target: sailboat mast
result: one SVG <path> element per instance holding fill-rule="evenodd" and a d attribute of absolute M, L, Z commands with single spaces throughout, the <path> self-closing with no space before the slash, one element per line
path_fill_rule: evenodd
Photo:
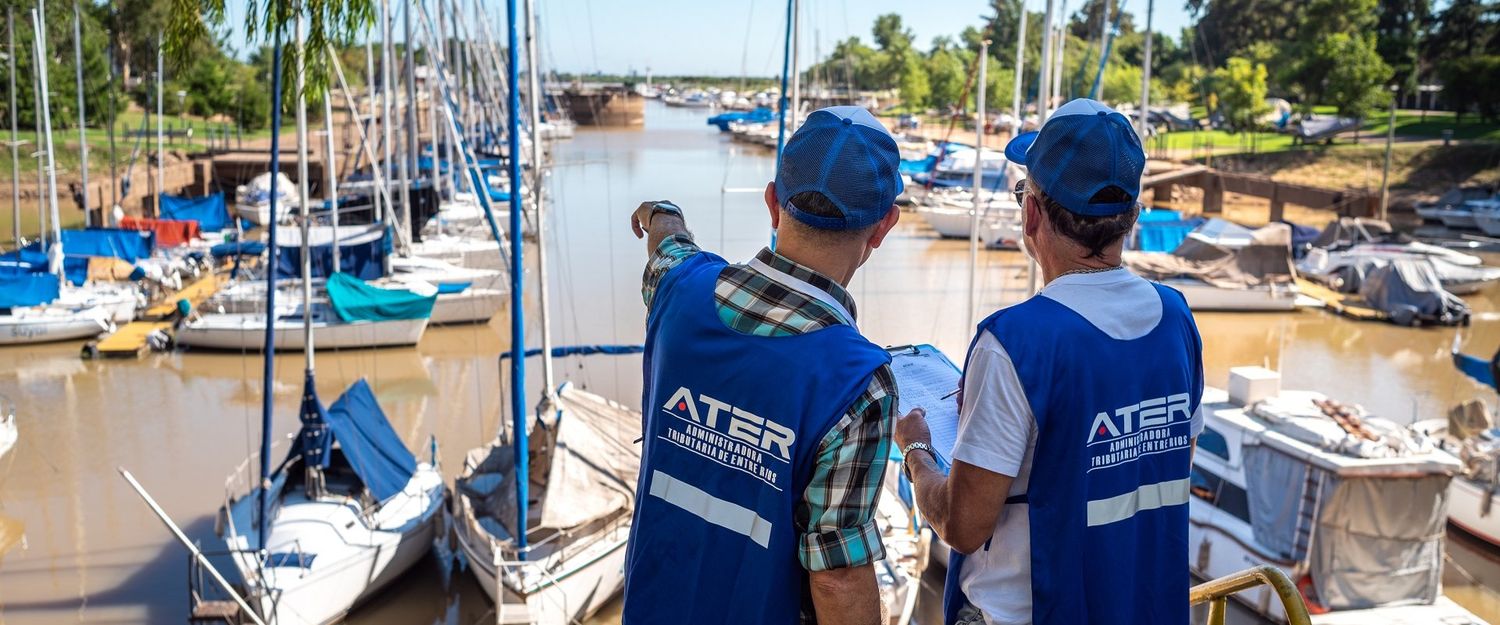
<path fill-rule="evenodd" d="M 1023 87 L 1025 42 L 1027 38 L 1027 11 L 1023 0 L 1018 6 L 1020 10 L 1019 24 L 1017 29 L 1014 80 L 1012 109 L 1013 125 L 1011 136 L 1013 138 L 1019 134 L 1024 125 L 1023 116 Z"/>
<path fill-rule="evenodd" d="M 337 190 L 337 170 L 335 166 L 335 151 L 333 110 L 331 102 L 331 92 L 324 94 L 325 134 L 325 195 L 329 208 L 329 212 L 332 234 L 332 268 L 335 273 L 341 272 L 341 268 L 338 230 L 339 220 L 339 210 Z"/>
<path fill-rule="evenodd" d="M 778 126 L 779 124 L 776 152 L 776 163 L 778 171 L 786 137 L 789 88 L 788 83 L 791 70 L 793 29 L 796 0 L 787 0 L 786 33 L 784 44 L 784 56 L 779 97 Z"/>
<path fill-rule="evenodd" d="M 1138 132 L 1143 139 L 1148 136 L 1149 123 L 1150 84 L 1152 72 L 1152 20 L 1154 9 L 1154 0 L 1148 0 L 1143 56 L 1144 60 L 1142 70 L 1142 80 L 1138 126 Z"/>
<path fill-rule="evenodd" d="M 541 138 L 539 133 L 541 93 L 537 49 L 537 30 L 539 21 L 534 8 L 535 0 L 526 0 L 527 38 L 527 55 L 530 95 L 531 155 L 532 177 L 531 187 L 536 214 L 537 270 L 539 284 L 538 295 L 542 349 L 543 375 L 543 398 L 551 398 L 555 387 L 548 301 L 549 286 L 546 268 L 545 224 Z M 520 189 L 513 187 L 512 194 L 517 195 Z"/>
<path fill-rule="evenodd" d="M 297 148 L 300 215 L 302 296 L 302 313 L 304 341 L 305 370 L 310 377 L 315 367 L 314 338 L 312 327 L 311 294 L 311 278 L 310 219 L 308 192 L 308 154 L 305 88 L 305 36 L 303 30 L 303 16 L 300 7 L 295 15 L 294 27 L 296 31 L 296 64 L 295 68 Z M 273 211 L 271 221 L 276 221 L 277 215 Z M 267 270 L 275 271 L 274 265 Z M 273 171 L 273 177 L 279 175 Z"/>
<path fill-rule="evenodd" d="M 157 40 L 156 87 L 156 132 L 157 156 L 156 179 L 157 208 L 159 213 L 160 205 L 160 196 L 165 193 L 163 170 L 164 164 L 163 110 L 163 93 L 164 71 L 162 41 L 162 36 L 159 32 Z M 278 132 L 280 128 L 273 128 L 273 132 Z M 274 221 L 274 211 L 271 217 Z"/>
<path fill-rule="evenodd" d="M 1043 39 L 1041 50 L 1040 74 L 1037 87 L 1039 99 L 1038 112 L 1038 128 L 1044 123 L 1050 114 L 1051 100 L 1050 88 L 1051 82 L 1053 47 L 1053 28 L 1055 0 L 1047 0 L 1042 29 Z"/>
<path fill-rule="evenodd" d="M 41 11 L 39 2 L 39 10 L 33 10 L 34 25 L 36 30 L 35 45 L 35 57 L 38 61 L 39 80 L 43 87 L 41 91 L 41 115 L 43 122 L 48 194 L 53 233 L 55 238 L 53 246 L 48 249 L 49 268 L 62 280 L 64 275 L 63 268 L 64 251 L 62 242 L 57 192 L 55 154 L 51 127 L 49 91 L 45 86 L 49 84 L 48 80 L 46 56 L 45 17 Z"/>
<path fill-rule="evenodd" d="M 10 141 L 12 170 L 13 230 L 14 246 L 19 249 L 21 245 L 19 178 L 19 151 L 15 72 L 14 8 L 7 8 L 7 15 L 9 101 L 11 130 Z"/>
<path fill-rule="evenodd" d="M 80 143 L 81 202 L 84 213 L 85 227 L 93 223 L 90 216 L 91 209 L 88 170 L 88 162 L 89 148 L 86 127 L 86 113 L 83 70 L 81 12 L 79 1 L 75 0 L 73 26 L 76 88 L 78 117 L 77 121 Z"/>
<path fill-rule="evenodd" d="M 415 52 L 414 35 L 412 27 L 412 8 L 409 2 L 403 11 L 404 43 L 404 55 L 403 72 L 406 99 L 405 118 L 405 153 L 400 161 L 403 165 L 402 176 L 402 190 L 403 204 L 401 214 L 401 220 L 404 227 L 411 228 L 411 195 L 408 188 L 416 176 L 416 172 L 410 170 L 418 165 L 418 145 L 420 128 L 418 124 L 417 109 L 418 102 L 415 84 Z"/>
<path fill-rule="evenodd" d="M 981 206 L 988 206 L 981 194 L 983 190 L 983 158 L 986 110 L 987 65 L 990 40 L 984 39 L 981 43 L 978 72 L 978 79 L 975 154 L 969 248 L 970 266 L 967 295 L 967 318 L 966 327 L 974 327 L 976 311 L 979 233 Z"/>
<path fill-rule="evenodd" d="M 277 231 L 276 218 L 268 219 L 268 269 L 266 273 L 267 295 L 264 346 L 262 405 L 262 435 L 260 453 L 260 486 L 258 490 L 257 550 L 265 550 L 269 510 L 268 491 L 270 487 L 271 461 L 271 437 L 273 409 L 273 392 L 274 376 L 276 297 Z M 281 144 L 280 137 L 282 118 L 282 52 L 283 23 L 281 19 L 281 0 L 274 3 L 276 15 L 272 44 L 273 52 L 271 103 L 271 126 L 273 138 L 270 150 L 270 214 L 274 216 L 278 211 L 278 186 Z"/>
<path fill-rule="evenodd" d="M 371 40 L 372 34 L 367 31 L 365 43 L 366 80 L 369 112 L 367 118 L 373 120 L 377 118 L 376 97 L 375 87 L 377 82 L 374 70 L 373 48 Z M 381 193 L 377 192 L 372 194 L 372 205 L 375 218 L 385 223 L 389 226 L 389 222 L 385 214 L 386 207 L 382 203 Z M 380 164 L 372 159 L 370 163 L 372 170 L 372 181 L 376 179 L 374 172 Z M 350 101 L 351 113 L 353 112 L 355 104 Z M 361 132 L 362 140 L 365 133 Z"/>
<path fill-rule="evenodd" d="M 508 81 L 508 157 L 509 179 L 511 187 L 509 220 L 510 224 L 511 332 L 511 372 L 514 464 L 516 469 L 517 538 L 518 558 L 526 560 L 527 528 L 529 509 L 529 472 L 525 364 L 525 337 L 523 289 L 524 279 L 522 224 L 520 153 L 519 137 L 520 115 L 518 48 L 518 20 L 516 0 L 507 0 L 508 32 L 507 59 Z"/>
<path fill-rule="evenodd" d="M 792 14 L 791 29 L 791 72 L 790 76 L 791 84 L 790 118 L 789 123 L 794 133 L 798 123 L 800 108 L 800 5 L 797 5 Z"/>

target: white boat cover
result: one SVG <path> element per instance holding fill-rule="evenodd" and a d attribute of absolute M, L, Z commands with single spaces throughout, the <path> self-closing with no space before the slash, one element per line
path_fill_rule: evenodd
<path fill-rule="evenodd" d="M 1265 430 L 1247 432 L 1242 449 L 1251 523 L 1256 541 L 1286 561 L 1306 564 L 1319 603 L 1334 610 L 1432 603 L 1440 594 L 1444 534 L 1447 515 L 1447 488 L 1459 462 L 1393 423 L 1378 418 L 1359 418 L 1358 430 L 1375 437 L 1373 441 L 1345 431 L 1311 402 L 1322 395 L 1291 391 L 1258 404 L 1251 410 Z"/>
<path fill-rule="evenodd" d="M 1193 232 L 1172 253 L 1126 251 L 1123 255 L 1123 263 L 1132 271 L 1146 278 L 1159 281 L 1177 278 L 1192 278 L 1219 288 L 1241 289 L 1274 284 L 1290 284 L 1294 282 L 1291 247 L 1291 228 L 1285 224 L 1273 224 L 1251 231 L 1220 220 L 1210 220 Z M 1219 226 L 1216 222 L 1234 227 Z"/>

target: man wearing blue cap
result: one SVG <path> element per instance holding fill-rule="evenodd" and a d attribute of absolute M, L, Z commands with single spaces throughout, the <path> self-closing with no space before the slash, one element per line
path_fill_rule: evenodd
<path fill-rule="evenodd" d="M 1060 107 L 1038 132 L 1016 137 L 1006 149 L 1007 158 L 1027 167 L 1028 179 L 1017 186 L 1027 252 L 1039 263 L 1047 284 L 1035 297 L 995 313 L 981 323 L 969 351 L 959 397 L 960 417 L 951 473 L 945 476 L 933 461 L 925 419 L 920 409 L 898 420 L 894 437 L 903 449 L 919 507 L 955 553 L 950 563 L 945 602 L 946 623 L 1185 625 L 1188 621 L 1187 505 L 1192 448 L 1203 421 L 1198 409 L 1203 387 L 1200 338 L 1182 294 L 1121 269 L 1122 241 L 1134 225 L 1145 154 L 1127 118 L 1095 101 L 1079 99 Z"/>
<path fill-rule="evenodd" d="M 862 337 L 855 325 L 855 303 L 844 287 L 899 219 L 893 202 L 901 190 L 898 149 L 892 137 L 867 111 L 853 106 L 816 110 L 786 144 L 774 182 L 766 187 L 765 199 L 779 243 L 741 266 L 699 249 L 686 229 L 682 210 L 669 202 L 642 203 L 630 220 L 635 235 L 647 237 L 650 257 L 642 284 L 647 316 L 642 462 L 626 566 L 624 624 L 875 624 L 882 619 L 873 563 L 885 556 L 874 516 L 888 456 L 897 395 L 887 353 Z"/>

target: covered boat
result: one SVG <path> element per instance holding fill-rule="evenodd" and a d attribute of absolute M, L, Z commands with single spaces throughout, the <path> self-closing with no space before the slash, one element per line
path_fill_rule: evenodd
<path fill-rule="evenodd" d="M 1484 266 L 1482 259 L 1477 256 L 1417 241 L 1403 234 L 1395 232 L 1387 222 L 1363 218 L 1343 218 L 1329 224 L 1312 244 L 1312 248 L 1297 266 L 1302 274 L 1343 292 L 1357 292 L 1357 285 L 1343 286 L 1342 281 L 1350 270 L 1365 272 L 1360 266 L 1377 265 L 1397 259 L 1416 259 L 1430 263 L 1444 289 L 1456 295 L 1469 294 L 1500 280 L 1500 268 Z"/>
<path fill-rule="evenodd" d="M 221 510 L 222 536 L 238 570 L 247 599 L 265 620 L 282 625 L 321 625 L 339 621 L 353 606 L 371 597 L 422 558 L 431 547 L 444 498 L 445 485 L 437 466 L 417 461 L 387 420 L 367 382 L 358 379 L 329 409 L 321 405 L 309 373 L 301 404 L 301 427 L 286 458 L 272 475 L 266 495 L 270 509 L 265 539 L 259 534 L 256 511 L 261 490 L 235 483 L 236 478 L 249 481 L 244 471 L 230 478 L 229 492 L 242 494 L 227 501 Z"/>
<path fill-rule="evenodd" d="M 1206 426 L 1198 440 L 1190 486 L 1189 525 L 1189 567 L 1195 576 L 1212 580 L 1252 565 L 1271 564 L 1283 569 L 1297 584 L 1316 623 L 1375 625 L 1418 623 L 1480 624 L 1484 622 L 1442 595 L 1443 527 L 1448 515 L 1447 493 L 1452 476 L 1461 469 L 1457 461 L 1408 429 L 1310 391 L 1281 391 L 1279 374 L 1257 367 L 1231 369 L 1230 392 L 1209 388 L 1202 399 Z M 1258 587 L 1233 596 L 1272 621 L 1286 622 L 1281 605 L 1269 588 Z"/>
<path fill-rule="evenodd" d="M 326 348 L 364 348 L 414 345 L 419 341 L 429 321 L 436 298 L 435 294 L 421 294 L 403 289 L 386 289 L 374 286 L 347 274 L 335 273 L 327 281 L 328 305 L 314 304 L 310 310 L 278 310 L 274 328 L 276 349 L 304 350 L 307 338 L 303 335 L 303 314 L 310 314 L 318 346 Z M 197 348 L 254 351 L 263 350 L 263 335 L 266 329 L 266 315 L 254 313 L 210 313 L 190 320 L 179 329 L 176 340 L 181 344 Z"/>
<path fill-rule="evenodd" d="M 641 434 L 641 414 L 632 409 L 565 384 L 555 396 L 555 405 L 542 407 L 529 429 L 530 506 L 526 527 L 527 547 L 520 551 L 515 540 L 517 524 L 515 458 L 509 441 L 499 440 L 469 453 L 455 486 L 454 529 L 468 565 L 496 605 L 498 623 L 566 624 L 585 621 L 624 587 L 623 570 L 641 457 L 634 442 Z"/>
<path fill-rule="evenodd" d="M 162 193 L 158 195 L 158 219 L 174 221 L 195 221 L 203 232 L 218 232 L 226 228 L 234 228 L 235 225 L 227 209 L 224 194 L 219 191 L 202 197 L 191 198 Z"/>
<path fill-rule="evenodd" d="M 1292 260 L 1290 227 L 1284 224 L 1272 224 L 1254 231 L 1219 219 L 1213 219 L 1203 223 L 1184 237 L 1171 253 L 1132 251 L 1123 252 L 1123 261 L 1130 270 L 1146 278 L 1172 287 L 1182 292 L 1191 309 L 1209 311 L 1284 311 L 1296 308 L 1298 296 Z"/>
<path fill-rule="evenodd" d="M 111 329 L 111 313 L 106 309 L 96 305 L 69 306 L 58 303 L 61 290 L 58 277 L 53 274 L 0 270 L 0 346 L 38 343 L 91 338 Z"/>
<path fill-rule="evenodd" d="M 1496 426 L 1494 413 L 1484 400 L 1476 398 L 1451 407 L 1446 418 L 1430 419 L 1418 422 L 1413 427 L 1435 438 L 1443 449 L 1456 457 L 1464 466 L 1449 488 L 1449 522 L 1500 550 L 1500 430 Z M 1497 358 L 1485 359 L 1462 353 L 1459 349 L 1461 337 L 1455 337 L 1452 355 L 1453 363 L 1458 370 L 1491 390 L 1496 389 Z"/>
<path fill-rule="evenodd" d="M 247 184 L 236 187 L 235 210 L 239 217 L 257 226 L 265 226 L 273 222 L 271 212 L 273 203 L 270 193 L 272 172 L 266 172 L 255 177 Z M 296 186 L 286 174 L 277 172 L 277 197 L 275 203 L 277 213 L 274 220 L 278 222 L 287 218 L 302 202 Z"/>

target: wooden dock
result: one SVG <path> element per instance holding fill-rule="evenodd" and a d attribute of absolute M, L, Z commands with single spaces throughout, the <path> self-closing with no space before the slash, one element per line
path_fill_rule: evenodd
<path fill-rule="evenodd" d="M 219 276 L 208 274 L 151 306 L 135 321 L 130 322 L 99 341 L 89 343 L 81 350 L 84 358 L 139 358 L 150 350 L 149 336 L 158 331 L 170 333 L 174 330 L 176 322 L 182 316 L 177 302 L 187 300 L 194 309 L 214 294 L 220 286 Z"/>
<path fill-rule="evenodd" d="M 1297 278 L 1296 283 L 1300 293 L 1323 302 L 1325 308 L 1337 314 L 1357 320 L 1372 321 L 1383 321 L 1388 320 L 1388 315 L 1377 309 L 1370 307 L 1356 295 L 1339 293 L 1322 285 L 1303 278 Z"/>

